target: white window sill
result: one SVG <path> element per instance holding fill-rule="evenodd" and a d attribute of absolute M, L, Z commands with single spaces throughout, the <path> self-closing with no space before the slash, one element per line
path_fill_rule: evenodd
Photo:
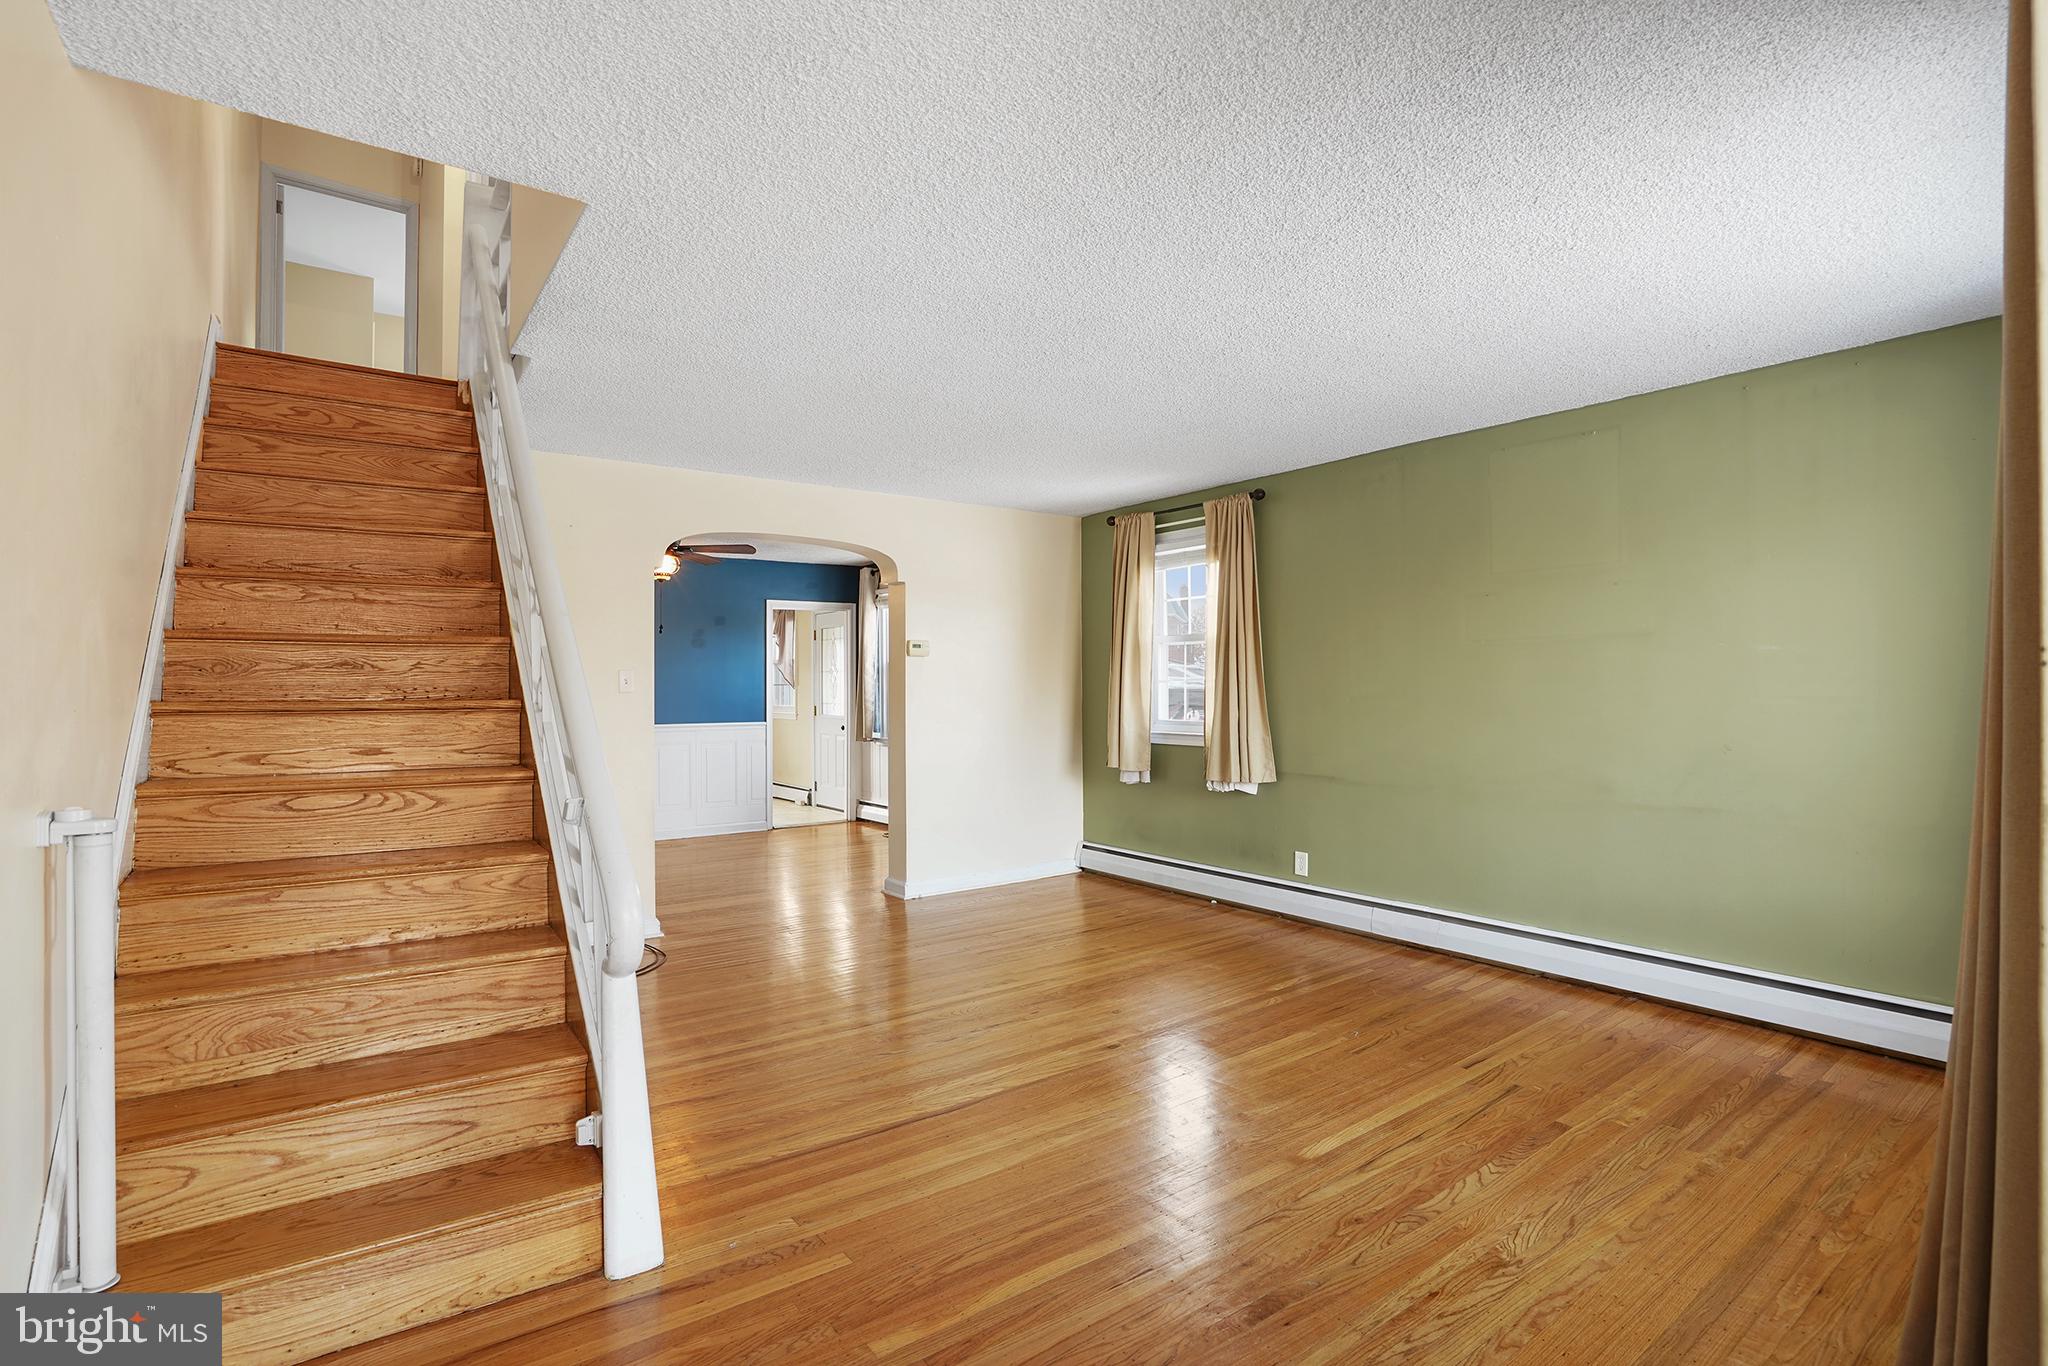
<path fill-rule="evenodd" d="M 1169 732 L 1156 730 L 1150 735 L 1151 743 L 1155 745 L 1173 745 L 1191 747 L 1201 747 L 1204 743 L 1203 736 L 1198 732 Z"/>

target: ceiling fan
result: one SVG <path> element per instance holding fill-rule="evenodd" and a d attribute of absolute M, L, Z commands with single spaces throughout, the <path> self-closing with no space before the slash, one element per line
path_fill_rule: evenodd
<path fill-rule="evenodd" d="M 670 544 L 663 554 L 655 574 L 656 581 L 667 582 L 679 568 L 682 561 L 686 560 L 694 563 L 713 564 L 721 562 L 719 557 L 756 554 L 755 546 L 743 544 L 688 544 L 678 541 Z"/>

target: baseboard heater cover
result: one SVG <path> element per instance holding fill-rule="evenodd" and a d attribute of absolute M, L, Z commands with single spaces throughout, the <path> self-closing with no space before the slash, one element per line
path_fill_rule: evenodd
<path fill-rule="evenodd" d="M 1092 843 L 1083 842 L 1077 859 L 1082 869 L 1228 903 L 1637 995 L 1924 1061 L 1943 1062 L 1947 1056 L 1951 1007 L 1523 925 Z"/>

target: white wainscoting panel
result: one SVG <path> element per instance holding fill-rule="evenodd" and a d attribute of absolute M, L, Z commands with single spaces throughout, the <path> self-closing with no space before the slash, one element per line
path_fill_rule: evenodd
<path fill-rule="evenodd" d="M 656 725 L 655 838 L 661 840 L 768 829 L 770 824 L 767 723 Z"/>

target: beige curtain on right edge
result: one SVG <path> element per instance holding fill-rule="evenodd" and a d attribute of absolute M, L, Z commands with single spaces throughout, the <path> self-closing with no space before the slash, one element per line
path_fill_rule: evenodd
<path fill-rule="evenodd" d="M 1115 518 L 1110 655 L 1107 716 L 1107 761 L 1124 783 L 1150 782 L 1151 761 L 1153 630 L 1153 586 L 1155 555 L 1155 515 L 1149 512 L 1121 514 Z"/>
<path fill-rule="evenodd" d="M 1259 785 L 1278 779 L 1268 718 L 1261 635 L 1253 504 L 1247 493 L 1204 502 L 1209 582 L 1204 740 L 1206 784 L 1210 791 L 1256 794 Z"/>
<path fill-rule="evenodd" d="M 2005 192 L 2004 340 L 1997 509 L 1986 669 L 1969 871 L 1955 1015 L 1929 1199 L 1898 1358 L 1904 1366 L 2036 1363 L 2042 1361 L 2042 743 L 2042 565 L 2040 375 L 2034 91 L 2034 38 L 2030 0 L 2013 0 L 2010 11 Z"/>

